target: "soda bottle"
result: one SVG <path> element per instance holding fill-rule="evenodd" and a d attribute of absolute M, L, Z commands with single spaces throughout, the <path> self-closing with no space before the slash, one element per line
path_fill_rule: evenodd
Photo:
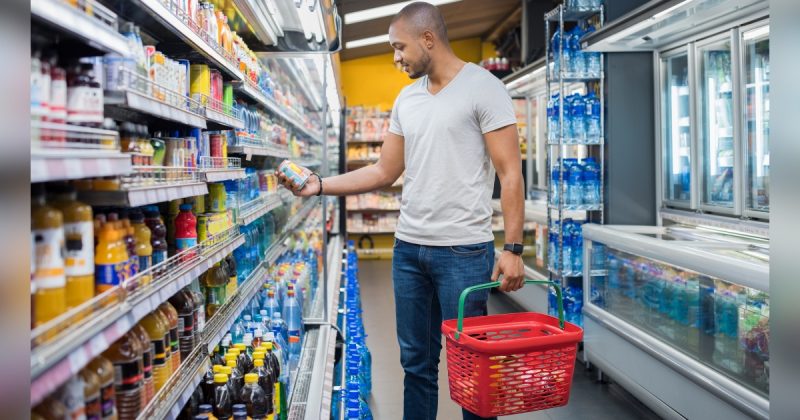
<path fill-rule="evenodd" d="M 143 407 L 145 407 L 153 398 L 155 394 L 154 379 L 153 381 L 152 348 L 150 338 L 148 333 L 140 324 L 136 324 L 131 330 L 139 341 L 142 352 L 143 380 Z"/>
<path fill-rule="evenodd" d="M 269 365 L 265 363 L 267 359 L 259 357 L 254 360 L 254 369 L 249 373 L 258 375 L 258 383 L 266 395 L 268 403 L 267 410 L 267 414 L 274 414 L 274 385 L 277 379 Z M 258 352 L 262 357 L 266 354 Z"/>
<path fill-rule="evenodd" d="M 98 356 L 89 363 L 86 367 L 98 376 L 99 384 L 101 413 L 100 420 L 113 420 L 117 419 L 114 383 L 114 366 L 109 360 L 102 356 Z"/>
<path fill-rule="evenodd" d="M 102 227 L 98 236 L 98 241 L 95 254 L 95 287 L 97 295 L 117 286 L 123 285 L 127 277 L 127 271 L 126 267 L 129 260 L 125 246 L 120 240 L 120 235 L 111 222 L 107 222 Z"/>
<path fill-rule="evenodd" d="M 244 385 L 244 378 L 243 373 L 237 366 L 236 360 L 231 359 L 227 359 L 225 367 L 230 369 L 230 372 L 225 371 L 229 376 L 229 382 L 231 386 L 232 390 L 233 401 L 237 402 L 241 401 L 241 392 Z"/>
<path fill-rule="evenodd" d="M 44 191 L 39 187 L 32 198 L 31 228 L 34 239 L 35 256 L 36 266 L 34 274 L 34 282 L 36 286 L 34 297 L 35 318 L 33 324 L 38 326 L 61 314 L 66 311 L 67 302 L 66 291 L 66 282 L 62 252 L 64 244 L 63 216 L 61 211 L 45 204 Z"/>
<path fill-rule="evenodd" d="M 124 212 L 120 221 L 121 225 L 121 230 L 123 233 L 123 238 L 129 258 L 129 276 L 131 277 L 135 275 L 139 272 L 139 259 L 136 253 L 136 242 L 134 238 L 134 230 L 130 223 L 130 221 L 127 217 L 126 211 Z"/>
<path fill-rule="evenodd" d="M 233 396 L 228 384 L 228 376 L 224 373 L 220 373 L 214 375 L 214 406 L 213 413 L 216 418 L 221 420 L 230 418 L 232 415 L 232 410 Z"/>
<path fill-rule="evenodd" d="M 286 317 L 286 324 L 287 334 L 290 336 L 295 336 L 300 337 L 302 333 L 302 311 L 296 298 L 294 289 L 287 292 L 287 298 L 284 303 L 282 312 Z"/>
<path fill-rule="evenodd" d="M 300 352 L 301 350 L 300 339 L 298 336 L 290 335 L 289 340 L 289 365 L 288 369 L 290 373 L 297 369 L 299 362 Z"/>
<path fill-rule="evenodd" d="M 158 311 L 154 311 L 145 316 L 139 323 L 146 330 L 149 340 L 152 357 L 152 373 L 154 389 L 157 393 L 162 388 L 169 378 L 171 374 L 171 357 L 167 364 L 167 357 L 169 354 L 169 329 L 167 324 L 158 315 Z"/>
<path fill-rule="evenodd" d="M 158 208 L 154 206 L 148 206 L 145 210 L 145 223 L 151 232 L 151 245 L 153 249 L 152 260 L 153 265 L 159 264 L 167 259 L 168 249 L 166 239 L 166 227 L 163 222 L 158 211 Z"/>
<path fill-rule="evenodd" d="M 169 299 L 169 303 L 176 308 L 178 316 L 178 325 L 180 353 L 181 360 L 186 360 L 191 352 L 194 350 L 195 342 L 194 325 L 195 309 L 193 296 L 184 289 L 174 295 Z"/>
<path fill-rule="evenodd" d="M 259 384 L 259 376 L 255 373 L 247 373 L 244 378 L 245 384 L 242 393 L 241 399 L 247 408 L 247 416 L 254 420 L 265 419 L 269 412 L 269 401 L 267 395 Z"/>
<path fill-rule="evenodd" d="M 188 290 L 189 290 L 194 300 L 194 308 L 195 313 L 194 318 L 195 332 L 198 334 L 203 332 L 206 320 L 206 308 L 205 295 L 201 292 L 199 279 L 195 278 L 191 283 Z"/>
<path fill-rule="evenodd" d="M 238 284 L 237 271 L 237 264 L 235 259 L 231 253 L 225 259 L 227 265 L 228 281 L 226 289 L 226 296 L 233 296 L 237 289 Z"/>
<path fill-rule="evenodd" d="M 130 220 L 134 231 L 133 235 L 135 242 L 135 254 L 138 258 L 139 272 L 146 272 L 153 264 L 153 258 L 152 235 L 150 230 L 144 222 L 144 215 L 137 211 L 130 214 Z M 148 274 L 140 277 L 140 284 L 145 285 L 150 283 L 152 276 Z"/>
<path fill-rule="evenodd" d="M 142 354 L 139 342 L 133 334 L 129 332 L 114 343 L 110 347 L 103 355 L 113 363 L 115 373 L 114 378 L 115 396 L 118 418 L 121 420 L 136 419 L 142 408 L 143 377 Z"/>
<path fill-rule="evenodd" d="M 94 268 L 93 219 L 91 206 L 77 201 L 77 194 L 74 187 L 64 184 L 59 184 L 52 189 L 52 205 L 62 212 L 65 243 L 65 251 L 66 299 L 67 309 L 75 307 L 88 300 L 94 296 Z"/>
<path fill-rule="evenodd" d="M 179 208 L 180 212 L 175 219 L 175 238 L 176 252 L 180 253 L 182 251 L 192 248 L 197 245 L 197 238 L 196 219 L 192 211 L 192 204 L 181 204 Z M 197 251 L 193 251 L 186 255 L 186 257 L 191 257 Z"/>
<path fill-rule="evenodd" d="M 178 317 L 177 312 L 173 306 L 167 302 L 163 302 L 158 308 L 158 309 L 168 321 L 169 329 L 169 342 L 170 344 L 169 349 L 171 357 L 172 367 L 172 372 L 176 372 L 178 370 L 181 360 L 179 346 Z"/>

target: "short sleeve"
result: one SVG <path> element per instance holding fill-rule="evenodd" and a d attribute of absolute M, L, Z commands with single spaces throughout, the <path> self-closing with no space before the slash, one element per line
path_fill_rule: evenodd
<path fill-rule="evenodd" d="M 484 83 L 485 88 L 476 97 L 475 111 L 479 126 L 482 134 L 513 124 L 517 122 L 512 100 L 505 87 L 500 81 L 493 76 Z"/>
<path fill-rule="evenodd" d="M 399 118 L 399 104 L 400 100 L 399 95 L 393 106 L 391 113 L 390 123 L 388 131 L 399 136 L 403 137 L 403 132 L 401 126 Z"/>

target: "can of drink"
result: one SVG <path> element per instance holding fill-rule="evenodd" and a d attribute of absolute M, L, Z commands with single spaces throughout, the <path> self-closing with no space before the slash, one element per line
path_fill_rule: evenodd
<path fill-rule="evenodd" d="M 307 168 L 303 168 L 288 160 L 284 160 L 279 167 L 279 171 L 283 173 L 290 181 L 297 190 L 302 189 L 310 177 L 311 173 Z"/>
<path fill-rule="evenodd" d="M 224 142 L 223 136 L 219 133 L 213 133 L 209 134 L 209 138 L 210 156 L 219 158 L 223 158 L 223 140 Z"/>
<path fill-rule="evenodd" d="M 209 183 L 208 186 L 210 201 L 208 205 L 209 210 L 213 213 L 222 213 L 226 211 L 226 201 L 227 197 L 226 195 L 225 186 L 221 183 Z"/>

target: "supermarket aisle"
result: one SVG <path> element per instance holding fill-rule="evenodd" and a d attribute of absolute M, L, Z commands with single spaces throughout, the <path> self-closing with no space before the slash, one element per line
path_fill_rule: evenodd
<path fill-rule="evenodd" d="M 389 420 L 400 419 L 402 414 L 403 373 L 399 363 L 400 358 L 395 331 L 394 304 L 391 277 L 391 261 L 361 261 L 359 267 L 364 320 L 368 343 L 373 359 L 373 388 L 369 403 L 375 420 Z M 591 374 L 580 365 L 576 367 L 570 404 L 565 407 L 534 413 L 505 417 L 510 420 L 538 419 L 545 420 L 588 418 L 601 419 L 639 419 L 658 418 L 653 413 L 616 385 L 600 385 L 595 383 Z M 440 369 L 439 419 L 460 419 L 460 408 L 450 400 L 447 382 L 447 371 L 443 351 Z M 489 307 L 490 313 L 507 312 L 514 309 L 502 296 L 493 294 Z"/>

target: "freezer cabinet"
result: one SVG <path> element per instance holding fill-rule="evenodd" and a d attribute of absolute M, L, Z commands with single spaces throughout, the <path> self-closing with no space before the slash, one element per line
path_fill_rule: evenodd
<path fill-rule="evenodd" d="M 709 233 L 703 230 L 680 227 L 604 226 L 584 225 L 584 291 L 584 309 L 586 335 L 585 346 L 589 361 L 638 387 L 639 398 L 657 405 L 659 413 L 668 417 L 679 415 L 688 418 L 767 418 L 769 403 L 769 256 L 766 242 Z"/>

